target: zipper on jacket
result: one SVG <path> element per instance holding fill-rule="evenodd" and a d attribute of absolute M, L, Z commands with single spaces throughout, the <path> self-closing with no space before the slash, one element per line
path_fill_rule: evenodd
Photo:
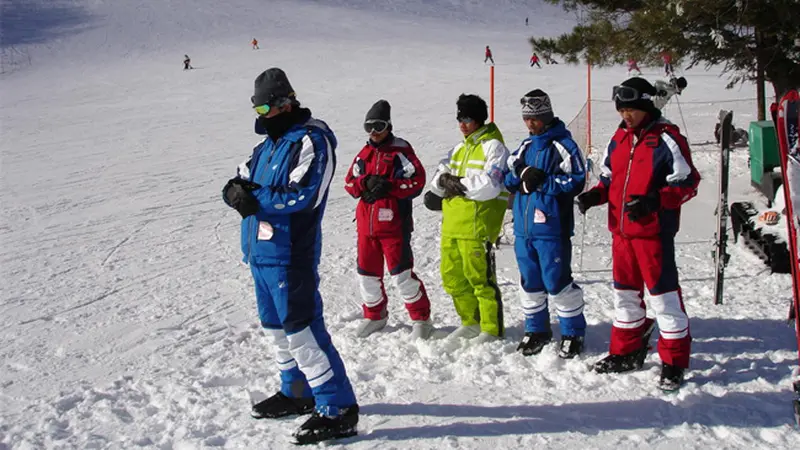
<path fill-rule="evenodd" d="M 369 209 L 369 235 L 372 236 L 374 235 L 374 203 L 371 203 Z M 375 174 L 378 175 L 380 174 L 380 170 L 382 158 L 376 147 L 373 153 L 377 158 Z"/>
<path fill-rule="evenodd" d="M 528 233 L 529 213 L 529 209 L 530 203 L 533 197 L 533 193 L 529 193 L 528 198 L 526 204 L 524 216 L 524 226 L 525 236 L 529 237 Z M 536 156 L 534 162 L 534 168 L 538 168 L 542 151 L 537 151 Z M 532 142 L 531 141 L 527 150 L 530 150 Z"/>
<path fill-rule="evenodd" d="M 627 186 L 629 181 L 631 168 L 634 154 L 635 148 L 638 143 L 635 137 L 634 133 L 631 138 L 632 140 L 631 150 L 629 155 L 629 159 L 627 167 L 625 180 L 623 186 L 622 200 L 620 216 L 620 232 L 624 237 L 625 206 Z"/>

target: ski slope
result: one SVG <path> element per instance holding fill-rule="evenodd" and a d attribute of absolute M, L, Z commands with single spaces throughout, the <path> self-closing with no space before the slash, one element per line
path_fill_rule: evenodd
<path fill-rule="evenodd" d="M 734 109 L 734 123 L 743 128 L 755 117 L 754 88 L 726 90 L 718 72 L 689 71 L 687 91 L 665 113 L 688 133 L 702 178 L 699 196 L 685 206 L 676 252 L 695 343 L 691 369 L 681 393 L 665 396 L 655 386 L 661 363 L 653 352 L 640 372 L 609 376 L 590 373 L 589 366 L 606 352 L 613 314 L 609 236 L 603 207 L 594 209 L 576 225 L 575 276 L 586 294 L 588 330 L 586 354 L 570 362 L 557 358 L 553 344 L 537 357 L 525 358 L 514 351 L 523 333 L 513 248 L 503 244 L 498 251 L 498 276 L 504 299 L 508 339 L 498 343 L 453 348 L 440 338 L 459 324 L 451 301 L 442 289 L 438 269 L 439 216 L 416 202 L 414 246 L 417 271 L 431 298 L 437 340 L 409 342 L 410 324 L 401 301 L 390 287 L 390 322 L 385 331 L 361 341 L 354 337 L 361 306 L 355 276 L 355 202 L 342 189 L 346 167 L 366 140 L 361 125 L 367 109 L 380 97 L 391 101 L 395 132 L 412 143 L 429 172 L 460 137 L 455 118 L 455 100 L 462 91 L 489 97 L 489 68 L 483 64 L 483 47 L 490 44 L 496 61 L 496 121 L 512 149 L 527 134 L 519 114 L 519 96 L 536 87 L 550 93 L 556 114 L 568 122 L 585 103 L 585 68 L 563 65 L 528 68 L 529 34 L 552 35 L 567 31 L 576 18 L 547 3 L 517 0 L 299 1 L 213 0 L 143 2 L 99 0 L 0 0 L 2 39 L 5 68 L 0 85 L 0 449 L 109 449 L 290 448 L 289 435 L 304 418 L 257 422 L 249 417 L 249 404 L 274 393 L 279 381 L 269 345 L 259 328 L 250 272 L 239 260 L 239 215 L 221 203 L 220 189 L 257 142 L 250 100 L 254 76 L 272 65 L 284 68 L 302 103 L 330 125 L 339 139 L 338 164 L 324 223 L 322 283 L 326 322 L 354 385 L 362 411 L 359 436 L 325 446 L 360 449 L 627 448 L 797 448 L 800 433 L 792 427 L 789 387 L 798 356 L 793 331 L 785 322 L 790 296 L 790 277 L 773 274 L 741 245 L 732 245 L 724 305 L 714 307 L 712 250 L 718 157 L 712 135 L 719 109 Z M 606 93 L 626 76 L 622 67 L 594 71 L 594 145 L 602 146 L 619 120 Z M 738 149 L 731 154 L 731 201 L 760 199 L 749 186 L 746 150 Z M 181 71 L 184 53 L 190 54 L 195 70 Z M 644 68 L 648 79 L 661 74 L 660 68 Z M 250 50 L 251 38 L 258 39 L 262 50 Z"/>

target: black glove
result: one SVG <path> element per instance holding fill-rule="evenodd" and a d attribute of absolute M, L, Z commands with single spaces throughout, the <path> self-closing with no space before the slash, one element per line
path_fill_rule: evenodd
<path fill-rule="evenodd" d="M 364 202 L 368 204 L 372 204 L 376 202 L 379 198 L 369 190 L 363 190 L 360 199 Z"/>
<path fill-rule="evenodd" d="M 628 218 L 632 221 L 635 222 L 660 209 L 660 196 L 658 192 L 652 192 L 645 195 L 631 195 L 631 200 L 625 203 L 624 212 L 628 214 Z"/>
<path fill-rule="evenodd" d="M 375 199 L 385 198 L 389 193 L 392 187 L 392 183 L 385 176 L 369 175 L 364 178 L 364 188 L 373 195 Z"/>
<path fill-rule="evenodd" d="M 435 194 L 431 191 L 427 191 L 424 196 L 423 202 L 426 208 L 432 211 L 442 211 L 442 198 Z"/>
<path fill-rule="evenodd" d="M 523 193 L 528 194 L 535 191 L 546 179 L 547 173 L 537 168 L 530 166 L 526 166 L 521 169 L 518 175 L 521 181 L 521 189 Z"/>
<path fill-rule="evenodd" d="M 447 198 L 451 197 L 460 196 L 465 196 L 467 189 L 461 182 L 461 178 L 455 175 L 446 173 L 441 175 L 440 175 L 438 183 L 440 188 L 444 190 Z"/>
<path fill-rule="evenodd" d="M 579 210 L 581 214 L 585 214 L 588 209 L 594 206 L 600 205 L 602 201 L 602 196 L 600 191 L 594 190 L 590 190 L 581 194 L 576 197 L 576 201 Z"/>
<path fill-rule="evenodd" d="M 256 213 L 259 208 L 258 201 L 252 193 L 252 191 L 261 187 L 260 185 L 240 178 L 232 178 L 223 189 L 223 194 L 226 201 L 230 206 L 238 211 L 243 219 Z"/>

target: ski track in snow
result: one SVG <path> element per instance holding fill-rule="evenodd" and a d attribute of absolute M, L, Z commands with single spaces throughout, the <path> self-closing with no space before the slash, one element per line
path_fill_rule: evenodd
<path fill-rule="evenodd" d="M 343 190 L 344 172 L 365 139 L 360 125 L 367 108 L 380 97 L 390 101 L 397 134 L 411 141 L 429 173 L 459 138 L 453 108 L 460 92 L 476 92 L 488 99 L 488 68 L 482 64 L 483 46 L 490 43 L 498 61 L 495 117 L 512 151 L 525 135 L 516 99 L 537 86 L 551 94 L 557 115 L 568 122 L 584 104 L 585 68 L 563 65 L 529 69 L 527 36 L 534 32 L 554 35 L 567 30 L 575 18 L 556 7 L 515 0 L 502 0 L 496 5 L 471 0 L 388 2 L 363 0 L 271 2 L 268 14 L 256 0 L 232 0 L 226 8 L 207 0 L 117 4 L 95 0 L 10 2 L 4 26 L 11 40 L 34 18 L 38 34 L 17 45 L 33 58 L 0 78 L 0 184 L 0 206 L 0 449 L 81 448 L 289 448 L 289 433 L 305 418 L 253 422 L 248 405 L 273 393 L 279 385 L 272 352 L 258 325 L 251 273 L 240 261 L 238 215 L 223 205 L 219 190 L 256 143 L 248 101 L 254 76 L 269 66 L 284 67 L 302 102 L 333 127 L 339 141 L 338 162 L 324 223 L 324 252 L 321 270 L 326 323 L 345 362 L 362 408 L 359 436 L 324 446 L 385 449 L 594 448 L 796 448 L 800 436 L 791 424 L 790 385 L 798 356 L 792 328 L 786 324 L 791 278 L 772 273 L 740 244 L 731 245 L 724 306 L 713 306 L 713 239 L 718 157 L 712 135 L 719 109 L 734 109 L 734 123 L 743 128 L 755 115 L 752 85 L 726 92 L 717 72 L 688 71 L 689 86 L 679 100 L 702 179 L 699 196 L 685 206 L 676 251 L 686 306 L 692 320 L 693 356 L 686 384 L 678 394 L 664 395 L 655 386 L 661 363 L 653 350 L 641 372 L 599 376 L 588 369 L 607 349 L 613 310 L 609 238 L 603 207 L 576 218 L 573 265 L 587 301 L 587 344 L 585 354 L 569 362 L 557 358 L 553 343 L 538 357 L 524 358 L 514 350 L 523 333 L 510 225 L 497 254 L 498 280 L 503 295 L 508 338 L 496 344 L 454 346 L 441 338 L 458 325 L 454 307 L 441 286 L 439 271 L 439 216 L 415 201 L 414 261 L 433 303 L 434 338 L 426 342 L 409 342 L 410 321 L 390 282 L 390 321 L 385 330 L 362 341 L 354 338 L 361 305 L 355 278 L 355 202 Z M 619 120 L 605 92 L 625 78 L 623 67 L 594 71 L 594 162 Z M 730 201 L 762 201 L 749 184 L 746 148 L 731 152 Z M 198 70 L 180 71 L 182 54 L 189 53 Z M 665 115 L 683 127 L 677 104 L 669 104 Z M 248 42 L 255 34 L 263 50 L 251 51 Z M 532 27 L 521 25 L 530 14 Z"/>

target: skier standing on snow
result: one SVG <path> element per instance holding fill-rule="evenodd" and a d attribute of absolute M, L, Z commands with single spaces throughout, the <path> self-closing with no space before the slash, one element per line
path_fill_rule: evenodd
<path fill-rule="evenodd" d="M 253 38 L 251 42 L 252 48 L 253 49 L 259 49 L 258 42 L 259 41 L 255 38 Z"/>
<path fill-rule="evenodd" d="M 541 69 L 542 68 L 539 62 L 539 58 L 537 54 L 534 52 L 531 57 L 530 60 L 530 67 L 532 67 L 535 65 Z"/>
<path fill-rule="evenodd" d="M 364 128 L 370 138 L 355 158 L 345 178 L 345 190 L 359 200 L 356 210 L 358 237 L 358 276 L 363 305 L 364 318 L 357 331 L 358 337 L 365 337 L 383 328 L 388 320 L 387 305 L 388 301 L 383 280 L 385 260 L 394 283 L 403 298 L 407 310 L 412 320 L 412 339 L 427 339 L 432 331 L 430 320 L 430 303 L 424 286 L 413 270 L 413 255 L 411 247 L 411 234 L 413 230 L 412 199 L 420 194 L 425 185 L 425 171 L 410 144 L 392 133 L 393 128 L 390 115 L 390 104 L 384 100 L 379 100 L 370 108 L 365 117 Z"/>
<path fill-rule="evenodd" d="M 333 345 L 323 320 L 323 307 L 319 289 L 318 267 L 321 253 L 321 223 L 336 162 L 335 156 L 336 138 L 325 122 L 312 118 L 310 109 L 301 107 L 285 73 L 280 68 L 271 68 L 256 77 L 252 102 L 257 115 L 255 132 L 266 137 L 254 148 L 252 156 L 238 167 L 237 176 L 229 181 L 223 189 L 223 200 L 242 215 L 242 250 L 253 275 L 260 323 L 273 341 L 281 379 L 281 391 L 252 407 L 251 415 L 256 418 L 275 418 L 298 414 L 314 413 L 293 435 L 298 443 L 309 443 L 355 435 L 359 408 L 342 360 Z"/>
<path fill-rule="evenodd" d="M 184 61 L 183 59 L 184 66 L 184 70 L 193 69 L 193 68 L 190 63 L 191 61 L 189 56 L 188 55 L 184 55 Z"/>
<path fill-rule="evenodd" d="M 495 64 L 493 59 L 492 52 L 488 45 L 487 45 L 485 49 L 485 58 L 484 63 L 488 62 L 486 61 L 491 61 L 492 66 L 493 65 Z"/>
<path fill-rule="evenodd" d="M 629 58 L 627 62 L 627 75 L 629 78 L 635 76 L 640 76 L 643 74 L 638 66 L 638 65 L 636 60 L 632 58 Z"/>
<path fill-rule="evenodd" d="M 665 50 L 661 54 L 664 64 L 665 76 L 670 76 L 674 73 L 672 63 L 672 56 L 670 52 Z"/>
<path fill-rule="evenodd" d="M 478 342 L 488 342 L 504 337 L 503 309 L 500 290 L 497 285 L 493 244 L 499 236 L 508 201 L 503 184 L 503 177 L 509 153 L 504 144 L 501 133 L 494 123 L 486 123 L 488 115 L 486 102 L 478 96 L 462 94 L 457 101 L 457 118 L 464 140 L 455 146 L 441 162 L 430 183 L 431 196 L 442 197 L 441 264 L 442 283 L 445 290 L 453 299 L 456 309 L 463 325 L 451 334 L 452 338 L 474 339 Z M 434 203 L 426 193 L 426 206 Z"/>
<path fill-rule="evenodd" d="M 654 327 L 653 319 L 647 318 L 643 298 L 643 287 L 647 287 L 660 332 L 657 351 L 663 362 L 659 386 L 665 390 L 678 390 L 689 364 L 691 340 L 688 317 L 683 304 L 675 258 L 675 235 L 678 230 L 681 205 L 696 195 L 700 177 L 693 164 L 686 138 L 681 135 L 678 127 L 663 118 L 651 100 L 657 90 L 643 78 L 632 78 L 613 88 L 613 100 L 623 120 L 604 153 L 601 179 L 596 187 L 578 196 L 577 200 L 581 214 L 591 207 L 609 202 L 608 225 L 613 237 L 612 250 L 615 297 L 615 317 L 612 328 L 609 355 L 595 364 L 594 369 L 597 373 L 623 372 L 641 368 L 648 351 L 648 342 Z"/>
<path fill-rule="evenodd" d="M 582 352 L 586 325 L 583 311 L 584 303 L 582 290 L 574 283 L 571 272 L 572 237 L 574 224 L 574 197 L 583 190 L 586 179 L 586 167 L 581 151 L 563 122 L 554 116 L 549 96 L 537 88 L 521 98 L 523 120 L 530 134 L 509 158 L 504 184 L 514 196 L 513 205 L 515 244 L 515 252 L 520 273 L 520 297 L 525 319 L 525 335 L 517 349 L 527 356 L 538 354 L 552 339 L 548 300 L 555 305 L 561 330 L 560 358 L 573 358 Z"/>

